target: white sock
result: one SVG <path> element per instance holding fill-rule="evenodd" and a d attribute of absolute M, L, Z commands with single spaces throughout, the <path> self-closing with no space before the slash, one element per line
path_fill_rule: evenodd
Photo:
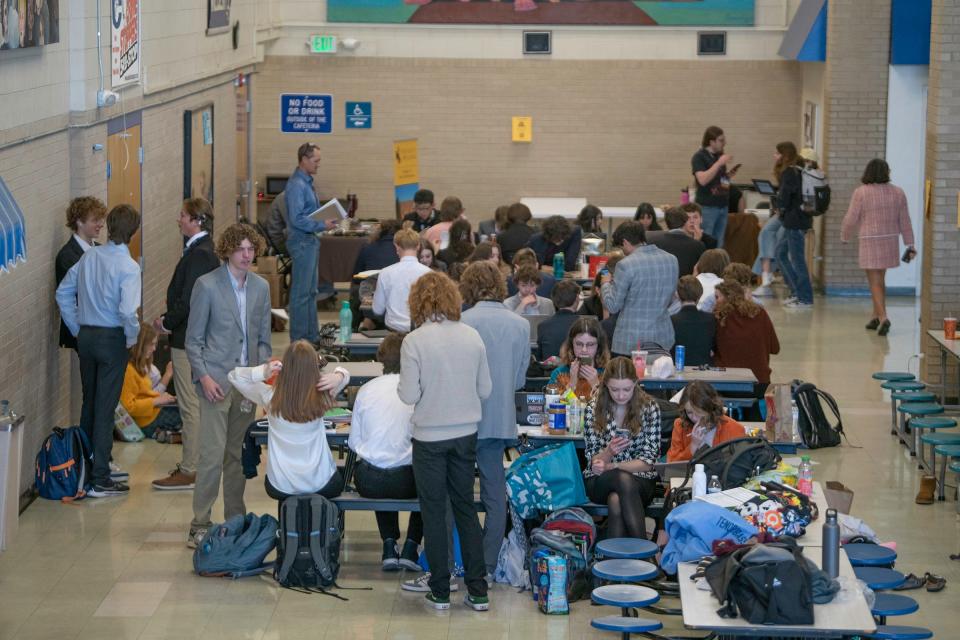
<path fill-rule="evenodd" d="M 762 286 L 769 286 L 772 281 L 772 273 L 765 271 L 762 274 Z"/>

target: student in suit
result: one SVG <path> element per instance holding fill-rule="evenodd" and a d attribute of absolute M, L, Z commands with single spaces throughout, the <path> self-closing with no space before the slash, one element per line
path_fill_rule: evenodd
<path fill-rule="evenodd" d="M 494 218 L 481 221 L 478 225 L 478 230 L 481 241 L 490 240 L 494 240 L 505 228 L 507 224 L 507 213 L 510 207 L 502 205 L 496 208 Z"/>
<path fill-rule="evenodd" d="M 531 236 L 527 244 L 535 252 L 540 263 L 552 267 L 555 254 L 563 252 L 564 257 L 564 268 L 568 273 L 579 269 L 579 258 L 583 231 L 579 225 L 573 226 L 562 216 L 551 216 L 544 221 L 541 231 Z"/>
<path fill-rule="evenodd" d="M 680 276 L 692 274 L 697 261 L 706 249 L 702 242 L 691 237 L 685 228 L 688 221 L 688 214 L 679 207 L 671 207 L 665 211 L 665 219 L 668 231 L 651 233 L 649 235 L 648 242 L 664 251 L 673 255 L 677 258 Z"/>
<path fill-rule="evenodd" d="M 151 485 L 159 490 L 190 490 L 195 486 L 200 417 L 199 400 L 193 383 L 190 365 L 185 348 L 186 333 L 190 311 L 190 301 L 195 283 L 202 276 L 216 269 L 220 263 L 215 253 L 212 235 L 214 217 L 210 203 L 201 197 L 184 200 L 178 219 L 179 230 L 185 242 L 183 252 L 168 286 L 165 313 L 154 321 L 154 328 L 160 333 L 168 333 L 174 372 L 174 383 L 183 426 L 181 431 L 182 445 L 181 460 L 168 476 L 155 480 Z"/>
<path fill-rule="evenodd" d="M 716 322 L 712 313 L 698 310 L 697 303 L 703 293 L 703 288 L 698 279 L 691 275 L 687 275 L 680 278 L 677 288 L 677 294 L 681 308 L 671 316 L 675 334 L 675 346 L 670 355 L 675 355 L 676 345 L 684 345 L 686 366 L 711 365 L 716 332 Z"/>
<path fill-rule="evenodd" d="M 211 525 L 211 512 L 223 478 L 224 519 L 246 512 L 243 497 L 245 482 L 240 459 L 242 444 L 246 429 L 253 416 L 253 407 L 228 380 L 228 373 L 237 367 L 251 367 L 267 361 L 271 353 L 271 314 L 269 286 L 263 278 L 249 271 L 254 259 L 264 248 L 264 240 L 251 226 L 237 222 L 224 230 L 217 243 L 217 254 L 224 264 L 196 281 L 191 298 L 185 346 L 200 400 L 200 423 L 199 454 L 193 504 L 194 515 L 188 538 L 188 546 L 195 547 Z"/>
<path fill-rule="evenodd" d="M 551 299 L 557 311 L 552 317 L 545 320 L 539 325 L 537 337 L 539 359 L 544 360 L 552 356 L 559 356 L 561 347 L 566 338 L 571 325 L 580 317 L 577 312 L 580 302 L 580 287 L 574 280 L 562 280 L 554 287 Z"/>
<path fill-rule="evenodd" d="M 72 230 L 72 236 L 57 254 L 55 262 L 55 282 L 58 287 L 69 270 L 77 263 L 87 250 L 95 246 L 102 230 L 107 211 L 102 201 L 94 197 L 82 196 L 71 200 L 66 213 L 66 226 Z M 60 326 L 59 343 L 60 347 L 77 350 L 77 342 L 61 318 Z"/>

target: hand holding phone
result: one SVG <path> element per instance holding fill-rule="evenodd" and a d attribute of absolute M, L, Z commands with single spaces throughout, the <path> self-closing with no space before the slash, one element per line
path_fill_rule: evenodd
<path fill-rule="evenodd" d="M 911 262 L 915 258 L 917 254 L 916 250 L 912 246 L 908 246 L 905 251 L 901 258 L 902 262 L 907 263 Z"/>

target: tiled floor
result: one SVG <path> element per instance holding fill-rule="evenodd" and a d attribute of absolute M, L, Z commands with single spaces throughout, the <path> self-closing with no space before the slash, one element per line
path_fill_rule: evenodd
<path fill-rule="evenodd" d="M 401 592 L 398 575 L 379 571 L 380 546 L 372 514 L 349 513 L 340 582 L 343 586 L 372 586 L 372 591 L 344 591 L 350 602 L 279 589 L 268 577 L 235 581 L 195 577 L 184 538 L 191 513 L 191 494 L 151 491 L 149 481 L 166 473 L 178 460 L 179 448 L 150 442 L 115 446 L 115 458 L 131 473 L 132 491 L 130 497 L 87 501 L 69 505 L 38 500 L 22 515 L 18 539 L 0 558 L 0 640 L 11 638 L 205 639 L 358 638 L 474 639 L 585 638 L 614 637 L 590 630 L 589 618 L 609 612 L 576 602 L 569 617 L 549 617 L 538 613 L 528 596 L 501 585 L 493 588 L 490 613 L 474 613 L 457 604 L 442 615 L 425 609 L 420 595 Z M 889 406 L 870 373 L 884 368 L 903 369 L 919 344 L 918 306 L 911 301 L 895 301 L 892 311 L 893 329 L 886 341 L 861 329 L 870 307 L 865 300 L 818 300 L 815 311 L 786 314 L 774 303 L 768 304 L 784 349 L 772 364 L 778 381 L 797 377 L 813 381 L 838 398 L 852 446 L 813 451 L 817 480 L 838 479 L 857 491 L 852 510 L 888 540 L 897 540 L 900 558 L 896 567 L 905 572 L 936 572 L 948 578 L 948 588 L 941 593 L 911 592 L 921 605 L 920 611 L 895 623 L 926 625 L 941 638 L 955 637 L 956 590 L 960 584 L 960 564 L 947 558 L 958 551 L 958 522 L 951 494 L 948 502 L 925 507 L 913 504 L 919 477 L 916 465 L 888 433 Z M 247 509 L 261 513 L 275 510 L 259 478 L 248 483 Z M 677 618 L 667 618 L 669 631 L 683 629 Z M 281 351 L 287 337 L 275 334 L 275 347 Z"/>

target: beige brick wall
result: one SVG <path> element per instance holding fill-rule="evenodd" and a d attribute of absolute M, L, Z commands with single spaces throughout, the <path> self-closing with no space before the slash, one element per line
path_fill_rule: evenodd
<path fill-rule="evenodd" d="M 599 205 L 635 206 L 644 199 L 656 203 L 677 201 L 680 188 L 691 183 L 690 160 L 707 125 L 716 124 L 725 128 L 729 149 L 742 164 L 741 178 L 769 176 L 775 143 L 797 137 L 800 113 L 801 69 L 789 62 L 461 60 L 290 57 L 268 57 L 254 78 L 255 159 L 254 178 L 262 183 L 265 174 L 287 174 L 295 167 L 297 146 L 308 139 L 319 143 L 325 158 L 316 183 L 325 195 L 359 194 L 362 216 L 393 216 L 392 143 L 395 139 L 418 138 L 421 185 L 433 189 L 439 197 L 460 195 L 472 221 L 488 217 L 498 205 L 526 196 L 582 196 Z M 330 93 L 334 95 L 334 134 L 323 136 L 284 134 L 279 132 L 279 93 Z M 373 101 L 373 130 L 344 130 L 344 101 L 365 100 Z M 511 115 L 533 116 L 533 144 L 510 142 Z"/>

